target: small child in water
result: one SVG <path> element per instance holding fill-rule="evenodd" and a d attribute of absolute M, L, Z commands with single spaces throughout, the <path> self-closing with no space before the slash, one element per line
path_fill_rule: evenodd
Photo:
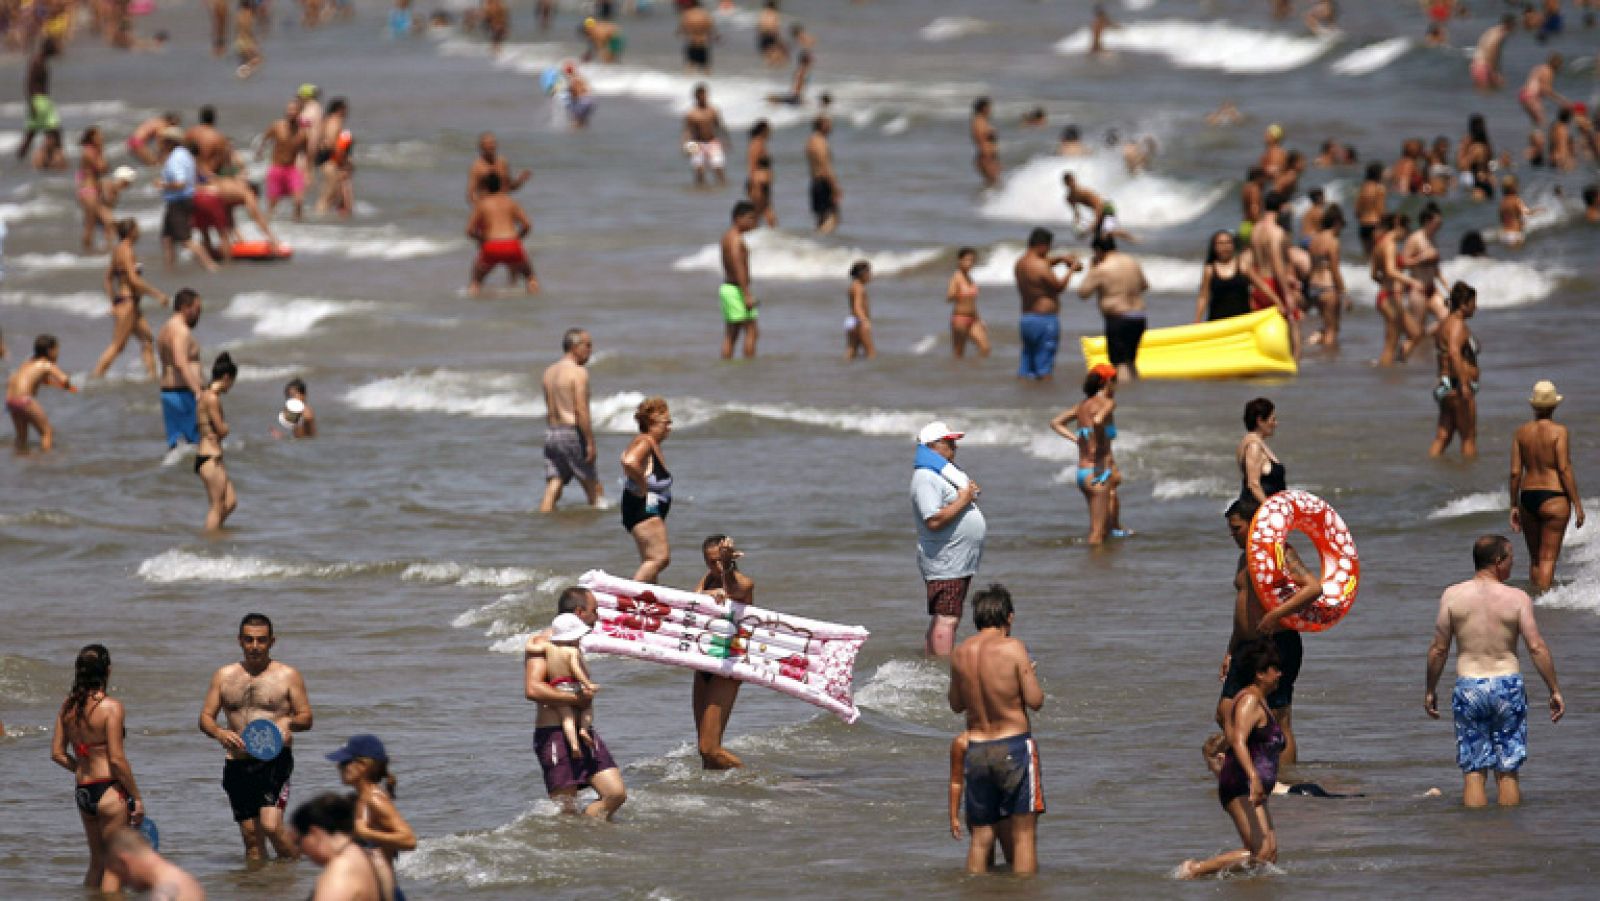
<path fill-rule="evenodd" d="M 11 417 L 15 431 L 15 447 L 18 452 L 26 452 L 28 445 L 28 436 L 30 428 L 39 432 L 41 450 L 48 451 L 53 449 L 54 432 L 49 419 L 35 398 L 42 385 L 54 385 L 75 394 L 79 390 L 71 384 L 70 377 L 57 365 L 59 346 L 55 336 L 44 334 L 35 339 L 33 358 L 19 366 L 8 380 L 4 405 Z"/>
<path fill-rule="evenodd" d="M 554 688 L 576 694 L 581 692 L 592 696 L 599 688 L 590 680 L 579 640 L 589 632 L 589 627 L 574 613 L 564 613 L 557 616 L 552 624 L 551 647 L 546 651 L 547 671 L 547 683 Z M 587 703 L 573 706 L 562 705 L 558 708 L 562 729 L 570 751 L 575 756 L 584 755 L 583 742 L 591 742 L 592 706 Z"/>
<path fill-rule="evenodd" d="M 872 280 L 871 264 L 865 260 L 858 260 L 850 267 L 849 274 L 851 279 L 847 299 L 849 313 L 844 322 L 847 341 L 845 361 L 850 361 L 859 355 L 870 359 L 875 357 L 876 353 L 873 339 L 868 296 L 866 286 Z"/>

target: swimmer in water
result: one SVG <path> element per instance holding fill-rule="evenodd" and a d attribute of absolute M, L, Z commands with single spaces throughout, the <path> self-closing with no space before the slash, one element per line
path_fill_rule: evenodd
<path fill-rule="evenodd" d="M 963 247 L 958 251 L 957 270 L 952 275 L 947 288 L 947 303 L 953 304 L 950 316 L 950 325 L 953 355 L 958 359 L 963 359 L 968 339 L 974 343 L 981 357 L 988 358 L 990 351 L 990 344 L 986 326 L 977 311 L 978 286 L 971 273 L 978 255 L 973 248 Z"/>
<path fill-rule="evenodd" d="M 58 366 L 59 344 L 54 335 L 44 334 L 35 338 L 33 358 L 19 366 L 9 377 L 4 405 L 12 420 L 15 432 L 15 448 L 18 453 L 26 453 L 28 449 L 28 437 L 30 428 L 39 433 L 41 451 L 51 451 L 54 445 L 54 430 L 47 415 L 36 399 L 39 388 L 46 385 L 54 386 L 73 393 L 78 392 L 67 373 Z"/>
<path fill-rule="evenodd" d="M 998 136 L 991 119 L 991 100 L 987 97 L 980 97 L 974 102 L 969 124 L 969 131 L 975 150 L 974 165 L 987 187 L 993 188 L 998 182 L 1001 172 L 998 147 Z"/>
<path fill-rule="evenodd" d="M 684 0 L 678 4 L 681 11 L 676 33 L 684 38 L 685 69 L 704 75 L 711 75 L 711 44 L 721 40 L 714 19 L 708 11 L 703 8 L 699 0 Z"/>
<path fill-rule="evenodd" d="M 1564 58 L 1558 53 L 1552 53 L 1547 57 L 1546 61 L 1533 67 L 1526 81 L 1517 96 L 1519 103 L 1528 115 L 1534 128 L 1543 128 L 1544 124 L 1543 102 L 1547 98 L 1552 100 L 1561 108 L 1568 108 L 1572 103 L 1554 90 L 1553 86 L 1555 75 L 1562 67 Z"/>
<path fill-rule="evenodd" d="M 840 205 L 843 193 L 835 173 L 829 138 L 832 120 L 820 115 L 813 123 L 813 128 L 805 146 L 805 155 L 810 172 L 810 199 L 818 233 L 825 235 L 830 234 L 836 229 L 840 218 Z"/>
<path fill-rule="evenodd" d="M 788 48 L 781 37 L 782 18 L 779 7 L 779 0 L 766 0 L 757 22 L 757 48 L 767 66 L 772 67 L 780 66 L 788 59 Z"/>
<path fill-rule="evenodd" d="M 1474 86 L 1479 91 L 1497 90 L 1504 85 L 1504 77 L 1499 65 L 1505 40 L 1515 31 L 1515 17 L 1507 13 L 1494 25 L 1485 30 L 1476 44 L 1469 68 L 1469 73 Z"/>
<path fill-rule="evenodd" d="M 865 260 L 857 260 L 851 267 L 849 273 L 851 280 L 847 297 L 848 314 L 844 322 L 847 342 L 845 360 L 849 362 L 860 356 L 871 359 L 877 356 L 873 340 L 868 296 L 866 286 L 872 279 L 871 264 Z"/>
<path fill-rule="evenodd" d="M 1384 346 L 1375 365 L 1383 367 L 1405 362 L 1422 337 L 1422 328 L 1410 314 L 1404 299 L 1410 292 L 1422 290 L 1426 287 L 1403 271 L 1399 249 L 1409 230 L 1409 219 L 1402 213 L 1385 213 L 1380 222 L 1382 233 L 1375 240 L 1370 266 L 1372 277 L 1379 286 L 1378 308 L 1385 322 Z"/>
<path fill-rule="evenodd" d="M 703 188 L 706 183 L 706 169 L 711 168 L 719 186 L 726 184 L 724 140 L 731 144 L 731 137 L 724 125 L 719 110 L 709 103 L 707 86 L 702 83 L 695 86 L 693 92 L 693 105 L 684 118 L 681 139 L 685 154 L 689 157 L 693 169 L 695 185 Z"/>
<path fill-rule="evenodd" d="M 1503 178 L 1501 188 L 1502 196 L 1498 206 L 1501 242 L 1510 249 L 1520 248 L 1526 241 L 1526 218 L 1538 210 L 1524 204 L 1519 194 L 1517 176 L 1508 174 Z"/>
<path fill-rule="evenodd" d="M 1463 459 L 1470 460 L 1476 457 L 1476 401 L 1480 371 L 1478 363 L 1479 345 L 1466 323 L 1476 312 L 1476 290 L 1459 280 L 1450 290 L 1447 316 L 1441 322 L 1435 334 L 1439 380 L 1433 392 L 1439 411 L 1436 435 L 1429 449 L 1429 457 L 1441 457 L 1455 435 L 1460 435 Z"/>
<path fill-rule="evenodd" d="M 763 152 L 755 161 L 746 183 L 746 196 L 755 208 L 759 220 L 764 220 L 769 228 L 777 228 L 778 223 L 772 199 L 773 175 L 770 157 Z"/>
<path fill-rule="evenodd" d="M 284 116 L 273 122 L 261 137 L 261 145 L 256 154 L 258 161 L 271 145 L 271 163 L 266 177 L 267 216 L 271 217 L 282 199 L 287 196 L 292 200 L 294 220 L 302 219 L 306 177 L 299 164 L 300 159 L 309 153 L 310 133 L 301 126 L 301 102 L 291 100 L 286 106 Z"/>
<path fill-rule="evenodd" d="M 309 439 L 317 437 L 318 427 L 315 412 L 309 403 L 306 384 L 302 379 L 296 378 L 289 381 L 284 388 L 284 396 L 286 400 L 286 410 L 290 409 L 288 402 L 297 402 L 299 410 L 292 422 L 285 423 L 280 417 L 280 425 L 290 426 L 289 434 L 296 439 Z"/>
<path fill-rule="evenodd" d="M 1103 214 L 1105 203 L 1099 195 L 1091 189 L 1078 185 L 1074 172 L 1068 171 L 1062 174 L 1062 181 L 1066 191 L 1065 202 L 1072 214 L 1074 229 L 1083 234 L 1081 208 L 1088 210 L 1093 220 L 1098 221 Z"/>
<path fill-rule="evenodd" d="M 471 269 L 467 291 L 470 296 L 479 296 L 484 278 L 498 266 L 505 265 L 514 277 L 524 279 L 526 293 L 530 295 L 539 293 L 540 285 L 523 246 L 523 240 L 531 230 L 531 222 L 519 204 L 503 191 L 499 175 L 491 171 L 481 182 L 484 193 L 479 196 L 466 228 L 466 235 L 479 244 L 479 251 Z"/>

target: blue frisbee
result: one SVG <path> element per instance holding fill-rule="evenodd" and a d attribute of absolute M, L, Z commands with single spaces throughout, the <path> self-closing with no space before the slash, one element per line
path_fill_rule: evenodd
<path fill-rule="evenodd" d="M 147 816 L 140 823 L 139 830 L 154 850 L 159 850 L 160 844 L 160 833 L 154 821 Z"/>
<path fill-rule="evenodd" d="M 265 719 L 259 719 L 248 723 L 240 733 L 247 754 L 260 761 L 272 761 L 282 752 L 284 745 L 282 733 L 272 721 Z"/>

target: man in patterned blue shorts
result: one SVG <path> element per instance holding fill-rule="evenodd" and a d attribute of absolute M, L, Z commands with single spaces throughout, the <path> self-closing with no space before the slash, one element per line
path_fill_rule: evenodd
<path fill-rule="evenodd" d="M 1550 692 L 1551 722 L 1559 722 L 1565 711 L 1551 653 L 1539 633 L 1529 595 L 1504 583 L 1512 572 L 1512 544 L 1504 536 L 1486 535 L 1474 542 L 1474 578 L 1449 587 L 1441 597 L 1435 636 L 1428 653 L 1425 710 L 1429 716 L 1438 719 L 1436 688 L 1453 640 L 1458 644 L 1456 681 L 1452 699 L 1457 745 L 1457 761 L 1464 774 L 1463 802 L 1468 808 L 1487 805 L 1487 772 L 1494 770 L 1501 807 L 1520 803 L 1518 772 L 1527 755 L 1527 700 L 1517 652 L 1518 637 L 1525 643 L 1533 663 Z"/>

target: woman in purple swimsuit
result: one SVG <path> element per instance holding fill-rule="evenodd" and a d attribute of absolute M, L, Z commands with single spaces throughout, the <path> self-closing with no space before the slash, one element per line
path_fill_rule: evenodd
<path fill-rule="evenodd" d="M 1267 803 L 1277 779 L 1279 755 L 1285 744 L 1284 735 L 1266 704 L 1266 696 L 1275 689 L 1282 674 L 1276 649 L 1271 641 L 1258 639 L 1241 645 L 1234 658 L 1241 674 L 1249 683 L 1237 695 L 1230 720 L 1225 725 L 1229 750 L 1217 769 L 1218 799 L 1233 821 L 1245 847 L 1203 861 L 1185 860 L 1178 869 L 1179 878 L 1191 879 L 1276 861 L 1277 843 Z"/>

